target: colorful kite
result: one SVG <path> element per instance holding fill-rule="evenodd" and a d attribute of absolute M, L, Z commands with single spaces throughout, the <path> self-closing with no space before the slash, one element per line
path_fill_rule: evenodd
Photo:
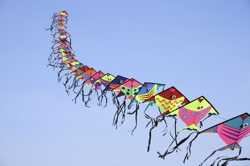
<path fill-rule="evenodd" d="M 149 134 L 148 147 L 147 149 L 149 152 L 150 148 L 152 134 L 152 130 L 157 126 L 159 122 L 164 121 L 166 125 L 166 130 L 167 128 L 167 123 L 164 118 L 166 117 L 164 116 L 169 116 L 169 113 L 175 110 L 179 107 L 188 103 L 189 103 L 189 100 L 177 89 L 173 86 L 163 91 L 145 101 L 148 102 L 148 105 L 145 111 L 145 117 L 149 119 L 150 119 L 151 127 Z M 155 103 L 158 107 L 161 115 L 157 117 L 153 117 L 149 116 L 146 112 L 148 108 L 153 106 Z M 175 121 L 175 125 L 177 120 L 174 116 Z M 175 128 L 175 132 L 176 134 L 176 130 Z M 176 129 L 176 124 L 175 127 Z"/>
<path fill-rule="evenodd" d="M 128 78 L 118 75 L 119 76 L 117 76 L 106 86 L 101 95 L 101 96 L 98 97 L 101 98 L 104 96 L 106 96 L 107 92 L 110 91 L 111 91 L 112 94 L 113 104 L 116 105 L 117 108 L 119 108 L 120 102 L 119 104 L 119 100 L 117 100 L 115 92 L 112 91 L 124 82 L 128 80 Z"/>
<path fill-rule="evenodd" d="M 122 96 L 125 96 L 121 104 L 120 105 L 118 101 L 118 105 L 117 110 L 116 112 L 113 121 L 113 125 L 117 127 L 118 122 L 120 113 L 122 113 L 122 119 L 121 123 L 122 125 L 125 119 L 126 107 L 126 102 L 129 101 L 131 102 L 138 93 L 140 89 L 142 86 L 142 84 L 136 80 L 132 78 L 127 80 L 112 90 L 118 94 L 116 95 L 115 96 L 117 102 L 118 100 L 118 98 Z"/>
<path fill-rule="evenodd" d="M 146 102 L 144 102 L 153 96 L 154 96 L 160 92 L 163 91 L 165 84 L 153 83 L 149 82 L 145 82 L 141 87 L 139 91 L 135 96 L 131 102 L 129 103 L 128 108 L 129 109 L 133 108 L 131 107 L 135 105 L 136 105 L 136 109 L 132 112 L 128 112 L 129 115 L 131 115 L 135 114 L 135 121 L 136 123 L 134 128 L 132 129 L 131 133 L 133 136 L 133 133 L 137 126 L 137 117 L 139 108 L 139 104 L 142 103 L 148 104 L 151 101 Z"/>
<path fill-rule="evenodd" d="M 87 104 L 90 100 L 91 102 L 91 98 L 90 97 L 94 90 L 97 95 L 98 96 L 99 96 L 98 93 L 98 89 L 100 89 L 100 85 L 99 85 L 95 83 L 96 81 L 104 76 L 104 73 L 100 70 L 97 72 L 89 78 L 83 83 L 83 86 L 90 85 L 88 86 L 92 86 L 91 87 L 88 93 L 86 94 L 88 95 L 83 95 L 88 97 L 88 100 L 84 102 Z"/>
<path fill-rule="evenodd" d="M 163 116 L 164 115 L 171 116 L 178 116 L 186 125 L 187 126 L 181 129 L 176 133 L 174 138 L 172 142 L 167 150 L 163 155 L 158 152 L 159 156 L 160 157 L 164 159 L 166 155 L 170 154 L 176 150 L 177 150 L 179 146 L 180 144 L 182 144 L 177 142 L 177 137 L 179 133 L 183 130 L 187 129 L 188 130 L 199 132 L 198 124 L 203 120 L 204 120 L 212 115 L 216 115 L 219 114 L 209 101 L 203 96 L 200 97 L 181 107 L 176 109 L 176 110 L 169 112 L 164 112 Z M 173 147 L 170 151 L 169 149 L 175 141 L 176 145 L 177 146 Z"/>
<path fill-rule="evenodd" d="M 200 132 L 196 133 L 196 135 L 189 144 L 188 148 L 187 149 L 187 153 L 184 159 L 184 163 L 189 158 L 191 154 L 191 150 L 192 142 L 197 138 L 199 134 L 213 133 L 217 133 L 219 136 L 227 145 L 212 152 L 200 165 L 200 166 L 204 164 L 206 160 L 207 160 L 211 157 L 218 151 L 223 151 L 228 149 L 231 150 L 239 149 L 239 152 L 237 156 L 233 157 L 219 157 L 214 161 L 212 165 L 215 165 L 216 161 L 218 166 L 220 162 L 225 161 L 222 165 L 225 166 L 227 165 L 229 161 L 237 161 L 250 160 L 250 158 L 237 158 L 240 156 L 242 147 L 238 144 L 249 134 L 250 134 L 250 116 L 247 112 L 243 114 L 239 115 L 230 119 L 215 125 Z"/>
<path fill-rule="evenodd" d="M 100 89 L 102 95 L 98 95 L 98 99 L 99 103 L 98 105 L 100 106 L 102 105 L 103 97 L 105 97 L 106 101 L 104 108 L 105 107 L 107 106 L 108 99 L 106 95 L 106 93 L 103 93 L 106 88 L 115 78 L 115 76 L 111 75 L 113 74 L 108 73 L 102 76 L 102 77 L 98 79 L 94 82 L 94 86 L 98 89 Z"/>

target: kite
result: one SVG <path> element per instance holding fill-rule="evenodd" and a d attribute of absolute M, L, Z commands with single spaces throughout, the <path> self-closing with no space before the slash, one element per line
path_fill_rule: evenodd
<path fill-rule="evenodd" d="M 151 140 L 152 134 L 152 130 L 157 126 L 159 122 L 164 121 L 166 125 L 166 129 L 167 128 L 167 124 L 164 118 L 166 117 L 164 116 L 169 116 L 168 114 L 173 111 L 179 107 L 188 103 L 189 103 L 189 100 L 177 89 L 173 86 L 163 91 L 145 101 L 148 102 L 148 105 L 145 111 L 145 117 L 149 119 L 150 119 L 151 127 L 149 134 L 148 146 L 147 151 L 151 150 L 150 149 Z M 147 114 L 146 112 L 148 108 L 154 105 L 155 103 L 158 107 L 161 115 L 155 118 L 152 117 Z M 173 117 L 175 120 L 175 125 L 177 119 L 174 117 Z M 175 134 L 176 132 L 176 127 L 175 129 Z"/>
<path fill-rule="evenodd" d="M 125 96 L 121 105 L 118 101 L 117 109 L 117 110 L 114 117 L 113 121 L 113 125 L 117 127 L 118 122 L 120 113 L 122 113 L 122 119 L 121 123 L 122 125 L 125 119 L 126 107 L 126 102 L 129 101 L 131 102 L 138 93 L 140 89 L 142 86 L 142 84 L 133 78 L 127 80 L 113 89 L 113 92 L 115 92 L 118 94 L 115 97 L 117 102 L 118 100 L 118 97 Z"/>
<path fill-rule="evenodd" d="M 94 68 L 90 68 L 88 69 L 84 72 L 82 74 L 82 79 L 80 80 L 83 80 L 82 84 L 79 86 L 78 84 L 79 78 L 78 80 L 73 82 L 73 83 L 69 88 L 70 90 L 73 86 L 73 90 L 74 92 L 77 87 L 81 87 L 80 88 L 77 94 L 76 93 L 76 97 L 73 100 L 76 102 L 77 97 L 81 94 L 82 94 L 82 100 L 85 104 L 86 107 L 90 107 L 88 106 L 87 105 L 88 101 L 85 101 L 84 96 L 84 86 L 85 84 L 88 80 L 90 78 L 95 74 L 97 73 L 95 69 Z"/>
<path fill-rule="evenodd" d="M 49 28 L 45 30 L 50 30 L 52 33 L 54 29 L 55 33 L 56 31 L 57 30 L 61 30 L 59 29 L 68 28 L 62 23 L 67 23 L 68 19 L 68 13 L 66 11 L 62 11 L 60 12 L 54 13 L 52 17 L 53 20 L 51 25 L 50 28 Z M 54 34 L 53 32 L 52 34 Z"/>
<path fill-rule="evenodd" d="M 159 156 L 160 157 L 164 159 L 166 155 L 170 154 L 176 150 L 178 149 L 178 147 L 184 142 L 180 141 L 181 142 L 177 143 L 177 137 L 178 135 L 181 131 L 186 129 L 191 131 L 193 130 L 197 132 L 199 132 L 198 124 L 202 121 L 202 118 L 204 120 L 211 116 L 211 115 L 215 115 L 219 114 L 217 111 L 209 101 L 203 96 L 201 96 L 187 104 L 173 111 L 169 112 L 165 112 L 159 116 L 165 115 L 170 116 L 178 116 L 186 125 L 185 127 L 181 129 L 176 133 L 175 132 L 175 136 L 172 142 L 169 146 L 169 147 L 163 155 L 158 152 Z M 173 147 L 169 152 L 169 149 L 175 141 L 176 145 L 177 146 Z M 176 127 L 176 123 L 175 121 L 175 125 Z"/>
<path fill-rule="evenodd" d="M 132 129 L 131 133 L 133 136 L 133 133 L 137 126 L 137 117 L 139 108 L 139 104 L 142 103 L 148 104 L 147 103 L 149 102 L 144 102 L 153 96 L 157 94 L 161 91 L 163 91 L 165 84 L 153 83 L 149 82 L 145 82 L 141 87 L 139 91 L 135 96 L 131 102 L 129 103 L 128 108 L 129 109 L 130 109 L 135 105 L 136 105 L 136 109 L 132 112 L 128 112 L 129 115 L 135 114 L 135 121 L 136 123 L 134 128 Z"/>
<path fill-rule="evenodd" d="M 239 149 L 239 152 L 237 156 L 233 157 L 219 157 L 214 161 L 212 165 L 214 165 L 217 161 L 217 165 L 219 165 L 221 161 L 226 161 L 221 165 L 225 166 L 227 165 L 229 161 L 237 161 L 250 160 L 250 158 L 237 158 L 240 156 L 242 148 L 239 144 L 249 133 L 250 135 L 250 116 L 247 112 L 242 114 L 225 121 L 208 128 L 200 132 L 196 133 L 196 135 L 189 144 L 187 148 L 187 153 L 185 157 L 183 162 L 189 158 L 191 154 L 191 150 L 192 142 L 197 138 L 199 134 L 213 133 L 217 133 L 219 136 L 227 145 L 212 152 L 200 165 L 201 166 L 212 156 L 218 151 L 223 151 L 228 149 L 231 150 Z"/>
<path fill-rule="evenodd" d="M 119 102 L 116 97 L 115 92 L 113 92 L 113 89 L 117 88 L 119 85 L 128 80 L 128 78 L 118 75 L 119 76 L 117 76 L 107 85 L 106 86 L 102 93 L 98 98 L 103 98 L 103 96 L 106 96 L 107 92 L 110 91 L 111 91 L 113 100 L 113 104 L 116 105 L 117 109 L 119 106 Z"/>
<path fill-rule="evenodd" d="M 103 93 L 104 89 L 115 79 L 115 76 L 111 75 L 113 74 L 108 73 L 104 75 L 100 78 L 96 80 L 93 84 L 94 85 L 96 89 L 100 89 L 102 95 L 99 96 L 98 94 L 98 98 L 99 104 L 97 105 L 101 106 L 102 105 L 103 97 L 105 97 L 106 101 L 104 108 L 105 106 L 106 108 L 108 100 L 106 94 L 107 93 Z"/>
<path fill-rule="evenodd" d="M 100 89 L 100 85 L 99 84 L 95 84 L 95 82 L 99 79 L 104 76 L 104 73 L 100 70 L 97 72 L 89 78 L 83 83 L 83 86 L 90 85 L 91 87 L 88 93 L 86 93 L 88 94 L 83 96 L 88 96 L 88 100 L 84 102 L 86 102 L 86 105 L 91 99 L 90 97 L 94 90 L 97 95 L 98 96 L 99 96 L 98 93 L 98 91 L 96 90 Z"/>

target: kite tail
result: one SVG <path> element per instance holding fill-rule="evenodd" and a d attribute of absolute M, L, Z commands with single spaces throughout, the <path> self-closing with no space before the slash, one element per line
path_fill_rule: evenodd
<path fill-rule="evenodd" d="M 85 105 L 87 105 L 90 100 L 91 102 L 91 98 L 90 97 L 93 92 L 93 91 L 92 87 L 87 95 L 83 95 L 88 97 L 87 101 L 85 101 Z"/>
<path fill-rule="evenodd" d="M 52 60 L 54 54 L 56 54 L 58 53 L 55 53 L 53 50 L 48 58 L 49 63 L 52 64 L 55 60 L 56 59 Z M 55 57 L 60 57 L 58 55 Z"/>
<path fill-rule="evenodd" d="M 187 152 L 184 158 L 183 162 L 184 164 L 186 160 L 188 160 L 191 155 L 191 149 L 193 141 L 198 137 L 199 133 L 196 133 L 196 136 L 190 141 L 188 146 L 186 150 L 187 150 Z M 190 136 L 192 134 L 191 132 Z"/>
<path fill-rule="evenodd" d="M 212 165 L 215 165 L 216 161 L 218 161 L 217 166 L 219 166 L 219 163 L 224 160 L 226 161 L 221 165 L 226 166 L 230 160 L 231 161 L 238 159 L 238 158 L 241 153 L 241 146 L 236 143 L 232 143 L 234 144 L 226 145 L 226 146 L 216 150 L 211 153 L 199 166 L 201 166 L 211 157 L 218 151 L 223 151 L 227 149 L 235 150 L 233 149 L 238 148 L 239 150 L 239 152 L 237 156 L 229 158 L 225 157 L 222 156 L 215 159 Z"/>
<path fill-rule="evenodd" d="M 132 136 L 134 132 L 137 127 L 137 123 L 138 113 L 139 108 L 139 104 L 137 101 L 136 105 L 136 109 L 132 112 L 128 112 L 127 114 L 131 115 L 135 114 L 135 127 L 130 131 Z"/>
<path fill-rule="evenodd" d="M 81 87 L 82 91 L 81 89 L 82 97 L 82 102 L 84 102 L 85 106 L 86 107 L 91 108 L 87 105 L 88 103 L 89 102 L 85 100 L 84 89 L 84 85 L 82 83 L 82 89 Z"/>
<path fill-rule="evenodd" d="M 58 71 L 57 75 L 59 76 L 57 77 L 58 83 L 61 82 L 61 81 L 63 77 L 67 77 L 69 74 L 68 72 L 62 75 L 61 75 L 63 71 L 68 70 L 67 68 L 63 67 L 60 67 L 62 68 Z"/>
<path fill-rule="evenodd" d="M 238 158 L 238 156 L 239 156 L 241 152 L 241 148 L 239 154 L 237 157 L 227 158 L 221 159 L 221 162 L 223 160 L 227 160 L 220 166 L 227 166 L 230 161 L 243 161 L 250 160 L 250 158 Z"/>
<path fill-rule="evenodd" d="M 102 106 L 100 105 L 100 101 L 99 101 L 99 93 L 98 90 L 100 88 L 94 87 L 94 89 L 97 96 L 97 99 L 98 99 L 98 103 L 97 103 L 99 106 Z M 101 90 L 101 89 L 100 89 Z M 102 91 L 101 92 L 102 92 Z M 92 100 L 92 99 L 91 99 Z"/>
<path fill-rule="evenodd" d="M 101 106 L 102 106 L 103 96 L 105 95 L 102 95 L 103 91 L 102 93 L 102 89 L 101 91 L 101 95 L 99 95 L 97 94 L 98 101 L 98 105 Z"/>
<path fill-rule="evenodd" d="M 121 125 L 124 123 L 126 114 L 126 100 L 124 100 L 123 104 L 123 108 L 121 114 L 122 112 L 122 116 Z"/>
<path fill-rule="evenodd" d="M 160 120 L 159 119 L 155 119 L 151 117 L 144 112 L 145 113 L 145 117 L 148 119 L 150 119 L 150 120 L 146 126 L 147 128 L 150 123 L 152 124 L 152 125 L 149 131 L 149 135 L 148 142 L 147 152 L 151 151 L 150 150 L 150 148 L 152 137 L 152 132 L 154 128 L 158 126 L 158 123 L 162 121 L 163 119 L 166 125 L 166 129 L 167 127 L 167 124 L 164 118 Z M 166 130 L 165 128 L 165 130 L 163 132 Z M 163 135 L 165 135 L 164 133 Z"/>
<path fill-rule="evenodd" d="M 165 136 L 167 134 L 168 130 L 168 125 L 164 117 L 161 121 L 160 119 L 160 123 L 162 121 L 164 121 L 165 125 L 165 129 L 161 132 L 163 132 L 163 136 Z"/>
<path fill-rule="evenodd" d="M 113 125 L 117 127 L 116 128 L 118 127 L 118 123 L 120 114 L 122 113 L 122 118 L 121 125 L 122 125 L 125 119 L 125 111 L 126 103 L 125 98 L 123 102 L 123 103 L 119 105 L 119 106 L 114 116 L 113 121 Z"/>
<path fill-rule="evenodd" d="M 115 92 L 112 92 L 112 94 L 113 104 L 116 105 L 117 109 L 118 107 L 119 109 L 120 105 L 118 98 L 116 96 Z"/>
<path fill-rule="evenodd" d="M 243 161 L 250 160 L 250 158 L 237 158 L 240 156 L 241 152 L 241 148 L 239 148 L 239 152 L 237 156 L 233 157 L 228 157 L 222 158 L 224 157 L 219 157 L 214 161 L 212 165 L 214 165 L 216 162 L 217 159 L 218 161 L 217 165 L 219 166 L 220 164 L 220 162 L 225 161 L 225 162 L 220 165 L 223 166 L 227 166 L 230 161 Z"/>
<path fill-rule="evenodd" d="M 151 118 L 149 123 L 148 124 L 151 122 L 152 125 L 149 131 L 149 136 L 148 141 L 147 152 L 151 151 L 150 150 L 151 141 L 152 137 L 152 131 L 156 126 L 157 128 L 158 123 L 155 119 Z"/>
<path fill-rule="evenodd" d="M 68 72 L 65 76 L 66 76 L 66 79 L 64 83 L 63 84 L 65 88 L 65 90 L 67 93 L 68 95 L 69 93 L 70 88 L 68 87 L 67 86 L 68 82 L 71 80 L 72 76 L 71 74 L 70 76 Z"/>
<path fill-rule="evenodd" d="M 189 138 L 194 132 L 192 133 L 190 133 L 188 137 L 187 135 L 187 137 L 183 139 L 178 143 L 170 150 L 169 149 L 174 142 L 175 144 L 175 140 L 172 141 L 168 148 L 163 155 L 161 153 L 157 152 L 159 155 L 159 157 L 165 159 L 165 158 L 167 155 L 172 153 L 179 148 L 179 146 L 186 142 Z"/>
<path fill-rule="evenodd" d="M 99 95 L 98 88 L 96 87 L 94 88 L 97 98 Z M 97 104 L 100 106 L 99 104 L 99 100 Z M 93 97 L 92 96 L 92 98 L 93 98 Z M 92 99 L 91 98 L 91 100 L 92 100 Z"/>
<path fill-rule="evenodd" d="M 177 124 L 177 120 L 175 116 L 172 117 L 175 119 L 174 124 L 174 137 L 171 133 L 172 129 L 171 128 L 170 135 L 171 136 L 173 140 L 169 147 L 167 151 L 168 151 L 172 144 L 175 142 L 175 146 L 176 145 L 178 144 L 177 137 L 178 134 L 176 128 Z M 179 147 L 176 148 L 178 149 L 174 149 L 177 151 L 179 150 Z"/>
<path fill-rule="evenodd" d="M 79 95 L 84 93 L 83 86 L 81 88 L 76 95 L 74 99 L 71 100 L 75 102 L 76 105 L 76 100 L 79 96 Z M 84 99 L 84 96 L 81 97 Z"/>
<path fill-rule="evenodd" d="M 82 85 L 78 85 L 79 81 L 79 79 L 77 79 L 77 75 L 76 74 L 72 80 L 71 84 L 69 85 L 67 86 L 69 87 L 64 87 L 68 89 L 68 90 L 72 89 L 72 90 L 75 94 L 76 92 L 77 94 L 76 89 L 78 86 L 83 86 L 83 83 Z M 71 76 L 67 82 L 68 83 L 70 81 L 72 77 Z"/>
<path fill-rule="evenodd" d="M 107 91 L 100 91 L 102 92 L 100 96 L 98 96 L 99 106 L 102 106 L 102 103 L 104 96 L 106 100 L 104 108 L 107 106 L 108 100 L 106 95 Z"/>
<path fill-rule="evenodd" d="M 217 150 L 213 151 L 202 163 L 198 166 L 202 166 L 205 162 L 207 160 L 216 153 Z M 218 158 L 217 157 L 217 159 L 218 159 Z M 214 161 L 214 163 L 215 163 L 215 162 Z M 213 164 L 212 163 L 212 165 L 213 165 Z"/>

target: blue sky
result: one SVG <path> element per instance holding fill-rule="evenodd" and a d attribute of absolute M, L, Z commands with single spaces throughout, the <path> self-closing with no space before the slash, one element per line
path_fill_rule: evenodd
<path fill-rule="evenodd" d="M 34 1 L 0 0 L 1 35 L 2 41 L 0 46 L 3 62 L 0 68 L 2 72 L 0 92 L 1 105 L 0 114 L 0 166 L 136 166 L 141 165 L 148 166 L 155 165 L 160 166 L 171 165 L 176 166 L 183 165 L 182 160 L 185 155 L 185 144 L 181 151 L 162 160 L 158 158 L 157 151 L 163 152 L 167 147 L 171 139 L 168 135 L 162 138 L 163 125 L 159 126 L 153 133 L 151 152 L 146 152 L 148 134 L 147 121 L 144 117 L 142 112 L 139 113 L 139 125 L 133 136 L 128 132 L 133 126 L 134 122 L 132 117 L 127 118 L 124 125 L 116 129 L 111 125 L 115 109 L 111 104 L 105 109 L 97 106 L 95 99 L 90 103 L 91 108 L 86 108 L 83 103 L 74 104 L 71 100 L 73 95 L 68 96 L 65 92 L 63 85 L 57 82 L 57 72 L 46 66 L 50 50 L 52 37 L 49 32 L 44 30 L 51 24 L 50 18 L 54 12 L 65 10 L 69 13 L 68 30 L 71 34 L 73 47 L 77 59 L 81 62 L 102 71 L 135 78 L 141 82 L 157 82 L 166 84 L 166 87 L 175 86 L 191 100 L 203 95 L 211 102 L 220 113 L 221 118 L 228 119 L 244 112 L 249 112 L 250 72 L 249 68 L 250 58 L 249 54 L 250 50 L 250 3 L 246 0 L 237 1 L 229 0 L 216 1 L 212 0 L 204 2 L 192 0 L 188 1 L 140 0 L 117 1 L 113 0 L 73 1 Z M 226 145 L 216 134 L 200 136 L 194 144 L 191 158 L 185 165 L 190 166 L 197 165 L 214 150 Z M 246 157 L 250 155 L 249 136 L 240 143 L 243 148 L 241 157 Z M 204 123 L 204 128 L 223 121 L 219 117 L 212 117 Z M 222 155 L 235 156 L 237 151 L 217 153 L 213 159 Z M 250 162 L 233 162 L 228 165 L 247 166 Z M 180 122 L 177 127 L 182 128 L 184 124 Z M 181 137 L 185 137 L 189 132 L 182 133 Z M 171 130 L 172 120 L 169 118 L 169 125 Z M 146 107 L 141 104 L 141 110 Z M 207 164 L 213 162 L 212 158 Z"/>

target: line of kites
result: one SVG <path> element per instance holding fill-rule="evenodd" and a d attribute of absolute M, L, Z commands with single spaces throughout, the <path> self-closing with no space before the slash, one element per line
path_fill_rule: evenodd
<path fill-rule="evenodd" d="M 223 166 L 227 165 L 229 161 L 237 161 L 250 160 L 250 158 L 239 158 L 242 148 L 238 143 L 250 133 L 250 116 L 247 112 L 220 123 L 201 131 L 198 129 L 202 127 L 203 121 L 213 115 L 219 114 L 212 104 L 203 96 L 198 97 L 192 101 L 190 101 L 177 89 L 173 86 L 164 90 L 164 84 L 148 82 L 142 83 L 133 78 L 130 79 L 119 75 L 115 76 L 109 73 L 104 73 L 81 63 L 75 58 L 74 52 L 71 46 L 71 35 L 65 30 L 68 19 L 68 13 L 65 11 L 61 11 L 53 14 L 52 19 L 52 23 L 49 29 L 53 38 L 52 52 L 48 59 L 48 66 L 59 69 L 58 74 L 58 82 L 62 81 L 63 77 L 65 79 L 63 83 L 67 93 L 69 94 L 69 91 L 73 91 L 76 95 L 73 101 L 76 101 L 78 97 L 81 97 L 86 106 L 88 107 L 88 103 L 96 93 L 98 99 L 98 103 L 100 106 L 105 103 L 104 107 L 106 107 L 108 102 L 107 92 L 111 92 L 113 104 L 117 107 L 113 120 L 113 125 L 117 127 L 119 122 L 122 124 L 125 120 L 126 110 L 135 107 L 135 111 L 126 113 L 131 115 L 135 115 L 135 126 L 131 133 L 133 133 L 137 126 L 137 116 L 140 103 L 147 104 L 145 111 L 144 110 L 145 117 L 149 119 L 147 126 L 150 125 L 148 144 L 147 150 L 150 151 L 151 137 L 152 130 L 157 126 L 159 122 L 164 122 L 167 128 L 166 118 L 171 117 L 175 120 L 174 127 L 174 135 L 170 134 L 173 139 L 168 148 L 163 154 L 158 152 L 159 156 L 164 159 L 166 156 L 178 150 L 180 145 L 189 140 L 186 155 L 183 160 L 184 164 L 191 154 L 191 147 L 193 142 L 200 134 L 207 133 L 217 133 L 220 137 L 227 145 L 212 152 L 200 165 L 201 165 L 218 151 L 239 149 L 238 155 L 234 157 L 219 157 L 211 164 L 213 165 L 222 163 Z M 153 117 L 147 114 L 147 110 L 154 105 L 158 105 L 159 115 L 155 117 Z M 185 129 L 192 131 L 188 136 L 180 141 L 177 140 L 178 134 Z M 180 130 L 176 131 L 177 117 L 187 125 Z M 85 94 L 84 87 L 88 85 L 90 87 L 89 91 Z M 124 98 L 119 101 L 120 97 Z M 194 135 L 192 139 L 191 135 Z"/>

